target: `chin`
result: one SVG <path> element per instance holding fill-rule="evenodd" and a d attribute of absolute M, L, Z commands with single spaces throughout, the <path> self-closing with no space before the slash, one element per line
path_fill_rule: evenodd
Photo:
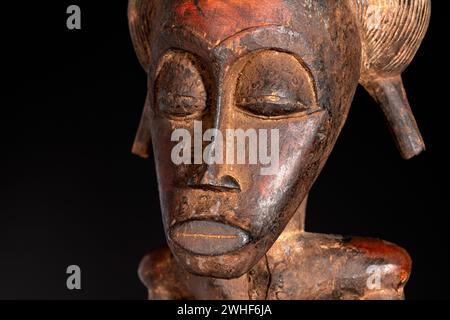
<path fill-rule="evenodd" d="M 169 239 L 168 243 L 171 250 L 179 264 L 187 271 L 195 275 L 207 277 L 226 279 L 231 279 L 238 278 L 249 272 L 256 263 L 263 257 L 270 246 L 266 249 L 260 242 L 254 243 L 250 243 L 242 247 L 238 250 L 218 255 L 211 256 L 193 253 L 187 249 L 182 247 Z"/>

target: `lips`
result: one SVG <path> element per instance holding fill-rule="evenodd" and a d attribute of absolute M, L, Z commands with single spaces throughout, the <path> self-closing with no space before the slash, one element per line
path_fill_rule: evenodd
<path fill-rule="evenodd" d="M 250 241 L 250 237 L 248 233 L 237 227 L 232 226 L 212 221 L 200 221 L 191 221 L 183 223 L 174 227 L 171 233 L 171 237 L 173 241 L 183 248 L 195 254 L 212 256 L 215 255 L 221 255 L 235 251 L 243 247 Z"/>

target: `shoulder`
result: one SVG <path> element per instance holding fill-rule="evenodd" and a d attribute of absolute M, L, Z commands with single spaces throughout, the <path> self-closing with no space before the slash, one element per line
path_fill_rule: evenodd
<path fill-rule="evenodd" d="M 377 299 L 385 297 L 395 299 L 404 299 L 403 289 L 410 277 L 412 266 L 412 262 L 410 257 L 406 250 L 392 243 L 378 239 L 354 237 L 344 239 L 343 244 L 344 247 L 355 253 L 354 263 L 360 264 L 365 274 L 366 279 L 365 283 L 366 287 L 365 298 L 370 299 Z"/>
<path fill-rule="evenodd" d="M 269 257 L 272 269 L 272 292 L 276 292 L 278 297 L 283 298 L 283 293 L 296 292 L 297 298 L 306 299 L 340 299 L 347 300 L 360 299 L 403 299 L 403 289 L 409 277 L 411 270 L 411 259 L 405 250 L 391 243 L 382 240 L 366 238 L 337 236 L 306 233 L 294 235 L 295 240 L 292 239 L 276 244 Z"/>
<path fill-rule="evenodd" d="M 328 256 L 330 262 L 334 261 L 335 265 L 334 288 L 334 293 L 338 298 L 379 299 L 404 299 L 404 288 L 410 276 L 412 263 L 409 254 L 402 248 L 392 243 L 383 240 L 370 238 L 334 236 L 328 237 L 319 235 L 322 253 Z"/>

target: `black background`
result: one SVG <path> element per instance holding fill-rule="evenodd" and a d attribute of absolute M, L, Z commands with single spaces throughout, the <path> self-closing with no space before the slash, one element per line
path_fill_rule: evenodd
<path fill-rule="evenodd" d="M 145 299 L 147 293 L 137 278 L 137 266 L 145 253 L 164 244 L 164 239 L 153 160 L 143 160 L 131 155 L 130 151 L 146 93 L 146 78 L 135 56 L 129 36 L 126 15 L 126 1 L 104 1 L 9 1 L 2 5 L 2 76 L 4 80 L 0 112 L 1 133 L 0 176 L 0 299 Z M 450 278 L 448 220 L 448 162 L 447 158 L 449 119 L 446 42 L 448 38 L 444 1 L 433 1 L 433 15 L 429 32 L 415 60 L 404 74 L 405 86 L 429 150 L 411 161 L 402 160 L 396 150 L 378 108 L 365 91 L 359 88 L 346 125 L 331 157 L 311 193 L 307 219 L 307 230 L 315 232 L 357 235 L 382 238 L 406 247 L 414 262 L 412 276 L 406 290 L 408 299 L 450 298 Z M 66 267 L 73 264 L 82 267 L 82 291 L 69 291 L 66 287 Z M 71 4 L 81 5 L 82 31 L 69 31 L 66 27 L 66 9 Z"/>

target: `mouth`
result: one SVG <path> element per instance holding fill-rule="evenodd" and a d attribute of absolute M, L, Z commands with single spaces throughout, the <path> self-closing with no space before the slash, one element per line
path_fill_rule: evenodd
<path fill-rule="evenodd" d="M 182 223 L 173 227 L 171 233 L 171 237 L 174 242 L 186 250 L 198 255 L 214 256 L 221 255 L 239 250 L 241 248 L 251 241 L 249 234 L 240 228 L 213 221 L 203 220 L 195 220 Z"/>

